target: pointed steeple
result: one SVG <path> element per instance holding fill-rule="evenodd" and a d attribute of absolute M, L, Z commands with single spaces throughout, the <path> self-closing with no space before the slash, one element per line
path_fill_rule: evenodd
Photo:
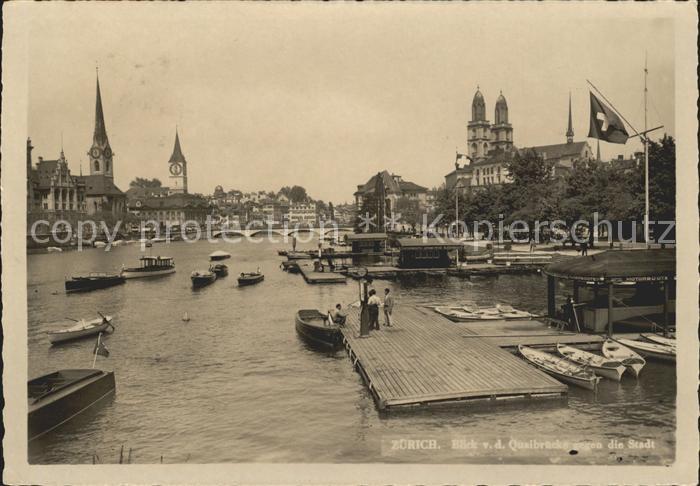
<path fill-rule="evenodd" d="M 103 111 L 99 81 L 99 75 L 96 78 L 96 100 L 95 125 L 93 143 L 100 146 L 104 146 L 108 144 L 108 140 L 106 130 Z"/>
<path fill-rule="evenodd" d="M 179 140 L 179 135 L 176 127 L 176 134 L 173 152 L 170 158 L 169 163 L 178 162 L 182 163 L 186 163 L 186 160 L 182 152 Z"/>
<path fill-rule="evenodd" d="M 566 133 L 567 141 L 568 144 L 573 143 L 574 131 L 573 133 L 572 120 L 571 99 L 571 93 L 569 93 L 569 102 L 568 123 L 568 128 Z"/>

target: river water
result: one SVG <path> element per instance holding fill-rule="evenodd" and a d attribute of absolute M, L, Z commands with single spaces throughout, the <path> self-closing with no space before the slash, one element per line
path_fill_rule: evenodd
<path fill-rule="evenodd" d="M 115 316 L 116 331 L 104 339 L 111 355 L 98 358 L 97 367 L 115 372 L 117 387 L 115 396 L 29 445 L 30 464 L 91 463 L 95 455 L 102 463 L 117 463 L 122 446 L 133 463 L 291 462 L 328 463 L 404 462 L 461 463 L 669 464 L 675 459 L 675 367 L 649 361 L 638 381 L 625 377 L 621 383 L 603 380 L 596 394 L 572 386 L 566 402 L 380 414 L 344 352 L 326 354 L 313 351 L 296 337 L 293 313 L 300 308 L 328 309 L 337 302 L 357 301 L 357 284 L 307 285 L 300 276 L 281 271 L 276 250 L 290 245 L 268 242 L 155 244 L 150 253 L 175 257 L 177 273 L 162 278 L 129 280 L 125 285 L 84 294 L 66 295 L 63 290 L 64 276 L 136 265 L 141 249 L 136 243 L 111 249 L 28 255 L 28 337 L 30 378 L 62 368 L 90 368 L 94 341 L 88 340 L 51 347 L 45 335 L 62 317 L 97 318 L 97 311 Z M 463 279 L 443 275 L 375 283 L 375 287 L 392 288 L 398 305 L 472 300 L 483 304 L 506 302 L 530 311 L 542 311 L 546 305 L 546 280 L 540 275 Z M 199 291 L 191 290 L 189 273 L 208 266 L 207 254 L 219 248 L 231 252 L 230 275 Z M 256 286 L 236 288 L 236 274 L 259 267 L 266 273 L 264 282 Z M 421 440 L 422 449 L 414 450 L 409 440 Z M 298 247 L 316 248 L 315 241 Z M 181 320 L 186 311 L 192 320 Z"/>

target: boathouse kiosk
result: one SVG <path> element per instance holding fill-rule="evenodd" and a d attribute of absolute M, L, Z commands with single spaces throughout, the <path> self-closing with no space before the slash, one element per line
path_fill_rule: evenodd
<path fill-rule="evenodd" d="M 398 267 L 403 268 L 423 269 L 438 268 L 447 268 L 455 266 L 457 262 L 459 250 L 465 246 L 463 242 L 451 239 L 437 238 L 403 238 L 396 241 L 399 248 L 399 258 Z"/>
<path fill-rule="evenodd" d="M 347 235 L 347 241 L 351 246 L 351 250 L 354 264 L 376 263 L 385 254 L 388 235 L 385 233 L 357 233 Z"/>
<path fill-rule="evenodd" d="M 613 335 L 613 323 L 626 326 L 661 328 L 665 335 L 675 317 L 675 292 L 676 266 L 675 249 L 656 249 L 652 250 L 613 250 L 589 256 L 566 260 L 549 265 L 544 271 L 548 279 L 548 316 L 557 317 L 556 299 L 557 279 L 573 281 L 573 299 L 577 306 L 576 312 L 582 327 L 587 331 L 597 333 L 607 332 L 608 337 Z"/>

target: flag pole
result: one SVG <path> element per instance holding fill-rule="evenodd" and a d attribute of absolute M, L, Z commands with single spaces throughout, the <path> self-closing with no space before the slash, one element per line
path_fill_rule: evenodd
<path fill-rule="evenodd" d="M 96 362 L 98 352 L 99 348 L 101 335 L 102 334 L 101 331 L 98 335 L 97 345 L 96 345 L 95 349 L 93 362 L 92 367 L 94 369 Z"/>
<path fill-rule="evenodd" d="M 649 208 L 650 204 L 649 197 L 649 162 L 648 137 L 645 135 L 643 139 L 644 143 L 645 165 L 645 207 L 644 230 L 644 236 L 646 247 L 649 248 Z M 647 77 L 648 73 L 647 64 L 647 52 L 645 51 L 644 82 L 644 130 L 647 131 Z"/>

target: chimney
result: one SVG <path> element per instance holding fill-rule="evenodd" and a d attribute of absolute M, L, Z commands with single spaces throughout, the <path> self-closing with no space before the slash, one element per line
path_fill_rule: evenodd
<path fill-rule="evenodd" d="M 624 158 L 622 154 L 619 154 L 617 158 L 621 161 L 622 160 L 624 160 Z"/>

